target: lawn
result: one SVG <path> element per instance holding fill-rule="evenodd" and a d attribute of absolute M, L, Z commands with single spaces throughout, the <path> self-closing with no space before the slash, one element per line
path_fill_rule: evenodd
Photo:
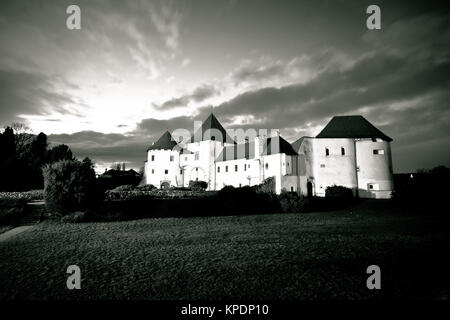
<path fill-rule="evenodd" d="M 448 234 L 449 220 L 442 215 L 424 215 L 407 213 L 397 209 L 389 202 L 373 202 L 369 201 L 349 210 L 316 213 L 207 217 L 145 219 L 125 222 L 67 224 L 49 222 L 41 223 L 32 229 L 0 243 L 0 299 L 320 299 L 448 299 L 449 262 L 445 261 L 450 247 Z M 373 264 L 380 265 L 382 289 L 375 291 L 366 288 L 366 268 Z M 81 268 L 81 290 L 67 290 L 66 285 L 66 268 L 74 263 Z"/>

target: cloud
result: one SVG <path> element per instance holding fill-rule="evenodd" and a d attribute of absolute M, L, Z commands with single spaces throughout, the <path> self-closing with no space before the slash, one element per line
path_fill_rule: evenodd
<path fill-rule="evenodd" d="M 47 115 L 55 112 L 60 114 L 80 116 L 80 110 L 87 107 L 84 102 L 76 99 L 63 89 L 55 87 L 54 82 L 59 81 L 59 78 L 53 79 L 43 74 L 12 70 L 0 70 L 0 104 L 3 108 L 0 108 L 0 118 L 4 125 L 17 120 L 23 115 Z"/>
<path fill-rule="evenodd" d="M 202 85 L 193 90 L 192 92 L 166 101 L 160 104 L 153 103 L 153 106 L 158 109 L 166 109 L 164 110 L 175 108 L 188 106 L 191 103 L 197 103 L 202 102 L 207 99 L 216 95 L 220 92 L 215 86 L 211 85 Z"/>
<path fill-rule="evenodd" d="M 142 167 L 146 158 L 146 148 L 151 145 L 149 138 L 135 135 L 108 134 L 92 131 L 83 131 L 72 134 L 54 134 L 48 136 L 48 140 L 51 145 L 65 144 L 69 146 L 77 158 L 82 159 L 86 156 L 90 158 L 101 167 L 108 167 L 112 164 L 118 162 L 126 162 L 128 167 L 138 169 Z"/>

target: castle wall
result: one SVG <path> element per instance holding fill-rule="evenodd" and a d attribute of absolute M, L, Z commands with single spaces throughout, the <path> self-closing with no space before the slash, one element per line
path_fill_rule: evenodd
<path fill-rule="evenodd" d="M 328 186 L 337 185 L 343 186 L 352 189 L 356 196 L 357 182 L 355 163 L 355 147 L 353 139 L 317 139 L 312 139 L 313 160 L 312 163 L 312 173 L 314 184 L 315 195 L 320 196 L 325 196 L 325 191 Z"/>
<path fill-rule="evenodd" d="M 159 188 L 160 188 L 162 183 L 166 182 L 170 184 L 170 186 L 181 186 L 182 182 L 182 175 L 180 172 L 179 160 L 179 155 L 178 151 L 166 150 L 149 150 L 147 154 L 147 167 L 146 172 L 147 184 L 151 184 Z"/>
<path fill-rule="evenodd" d="M 393 176 L 392 161 L 390 143 L 380 139 L 373 141 L 370 139 L 361 139 L 356 142 L 356 163 L 358 170 L 358 191 L 360 197 L 369 198 L 390 198 L 393 190 Z"/>

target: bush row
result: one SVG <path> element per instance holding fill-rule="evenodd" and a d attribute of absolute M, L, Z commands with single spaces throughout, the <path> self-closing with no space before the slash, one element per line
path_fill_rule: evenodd
<path fill-rule="evenodd" d="M 44 198 L 44 191 L 42 190 L 30 190 L 32 191 L 16 192 L 0 192 L 0 200 L 25 200 L 29 201 L 36 200 L 43 200 Z"/>

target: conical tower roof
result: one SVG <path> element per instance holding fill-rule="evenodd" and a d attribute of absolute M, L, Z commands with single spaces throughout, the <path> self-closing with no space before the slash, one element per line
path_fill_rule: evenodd
<path fill-rule="evenodd" d="M 172 137 L 169 131 L 166 131 L 154 144 L 147 149 L 147 151 L 150 150 L 172 150 L 177 144 Z"/>
<path fill-rule="evenodd" d="M 197 131 L 191 139 L 191 142 L 196 142 L 210 140 L 215 140 L 223 142 L 234 143 L 236 142 L 226 133 L 226 131 L 218 120 L 212 112 L 209 117 L 203 122 L 201 127 Z M 221 137 L 214 136 L 219 133 L 220 131 Z"/>
<path fill-rule="evenodd" d="M 331 120 L 325 127 L 315 138 L 380 138 L 389 142 L 393 140 L 374 126 L 367 120 L 363 116 L 359 115 L 353 115 L 351 116 L 334 116 Z"/>

